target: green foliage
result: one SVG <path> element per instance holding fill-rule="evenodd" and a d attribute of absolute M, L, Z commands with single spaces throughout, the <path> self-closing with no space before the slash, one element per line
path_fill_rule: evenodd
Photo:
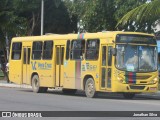
<path fill-rule="evenodd" d="M 81 19 L 83 22 L 85 30 L 86 30 L 89 32 L 94 32 L 104 30 L 116 30 L 116 25 L 122 16 L 132 9 L 144 3 L 146 0 L 107 0 L 75 0 L 71 1 L 69 0 L 65 0 L 65 4 L 67 7 L 70 14 L 70 17 L 75 16 L 77 21 L 74 23 L 76 23 Z M 127 25 L 122 28 L 123 29 L 128 29 L 128 25 Z M 131 27 L 130 25 L 130 29 L 131 31 Z"/>
<path fill-rule="evenodd" d="M 4 30 L 8 32 L 9 27 L 11 29 L 12 27 L 14 31 L 11 32 L 12 34 L 20 36 L 33 35 L 40 35 L 41 17 L 41 0 L 9 0 L 7 1 L 11 3 L 8 3 L 4 0 L 2 0 L 6 2 L 7 8 L 9 4 L 11 8 L 7 9 L 10 11 L 5 11 L 4 10 L 5 14 L 9 14 L 10 22 L 6 24 L 10 24 L 10 27 L 6 26 L 7 30 Z M 67 12 L 67 9 L 60 0 L 56 1 L 57 0 L 44 0 L 44 33 L 67 33 L 71 31 L 70 24 L 70 20 L 69 16 Z M 0 16 L 2 13 L 3 12 L 0 12 Z M 6 23 L 6 20 L 3 21 Z"/>
<path fill-rule="evenodd" d="M 10 0 L 0 0 L 0 24 L 1 22 L 0 27 L 0 33 L 1 49 L 5 44 L 5 40 L 6 34 L 9 35 L 17 34 L 20 33 L 24 32 L 23 29 L 23 28 L 20 24 L 24 22 L 24 18 L 19 17 L 14 10 L 13 6 L 13 2 Z"/>
<path fill-rule="evenodd" d="M 128 1 L 124 0 L 114 0 L 114 2 L 116 9 L 115 17 L 117 21 L 118 20 L 119 22 L 120 18 L 122 18 L 123 15 L 136 7 L 146 2 L 146 0 L 126 0 Z"/>
<path fill-rule="evenodd" d="M 59 3 L 58 7 L 57 5 L 56 5 L 54 0 L 46 0 L 45 3 L 45 8 L 44 23 L 44 29 L 45 33 L 55 33 L 60 34 L 72 32 L 72 28 L 70 26 L 71 23 L 69 15 L 66 7 L 65 7 L 63 2 Z"/>
<path fill-rule="evenodd" d="M 149 31 L 154 20 L 159 18 L 159 12 L 160 7 L 158 7 L 160 2 L 159 0 L 155 0 L 151 3 L 147 4 L 143 4 L 147 0 L 62 0 L 64 1 L 58 0 L 44 0 L 44 33 L 64 33 L 77 32 L 77 24 L 81 19 L 85 30 L 89 32 L 95 32 L 105 30 L 120 30 L 125 29 L 123 30 L 138 31 Z M 40 35 L 40 25 L 41 19 L 40 21 L 41 9 L 41 0 L 0 0 L 1 4 L 0 5 L 0 35 L 1 41 L 5 41 L 6 32 L 10 36 L 21 35 L 19 36 L 28 35 Z M 117 23 L 118 23 L 118 27 L 116 28 Z M 121 17 L 126 14 L 123 18 Z M 131 12 L 128 11 L 132 10 Z M 125 13 L 129 12 L 128 14 Z"/>
<path fill-rule="evenodd" d="M 92 8 L 87 10 L 86 9 L 85 16 L 83 18 L 85 25 L 86 30 L 90 32 L 92 32 L 104 30 L 115 30 L 114 26 L 116 25 L 116 21 L 113 14 L 114 14 L 115 11 L 114 2 L 113 0 L 112 1 L 108 0 L 104 0 L 98 1 L 100 0 L 93 0 L 95 1 L 90 1 L 87 8 Z"/>
<path fill-rule="evenodd" d="M 41 0 L 13 0 L 13 4 L 14 10 L 18 16 L 24 19 L 24 22 L 19 25 L 23 26 L 23 30 L 24 29 L 26 30 L 23 32 L 24 33 L 19 35 L 33 35 L 33 33 L 38 22 L 40 20 Z"/>
<path fill-rule="evenodd" d="M 132 25 L 134 20 L 134 25 L 136 29 L 136 31 L 145 31 L 150 33 L 152 32 L 152 28 L 151 27 L 154 22 L 159 19 L 160 19 L 160 6 L 159 8 L 160 4 L 160 1 L 159 0 L 156 0 L 152 1 L 153 2 L 143 4 L 130 11 L 122 17 L 122 19 L 118 22 L 117 26 L 123 26 L 129 23 L 132 23 Z"/>
<path fill-rule="evenodd" d="M 70 22 L 70 26 L 72 29 L 71 33 L 72 32 L 76 33 L 78 31 L 77 28 L 77 24 L 80 20 L 81 19 L 82 19 L 84 15 L 85 17 L 85 12 L 87 8 L 87 4 L 88 6 L 87 1 L 87 0 L 64 0 L 64 3 L 66 7 L 69 14 L 69 17 L 71 21 L 70 20 L 71 24 Z M 89 0 L 88 0 L 88 2 L 91 1 Z"/>

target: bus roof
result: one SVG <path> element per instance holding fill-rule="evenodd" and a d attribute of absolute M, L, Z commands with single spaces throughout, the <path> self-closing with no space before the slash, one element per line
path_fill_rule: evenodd
<path fill-rule="evenodd" d="M 36 41 L 41 40 L 64 40 L 64 38 L 68 40 L 69 39 L 76 39 L 80 37 L 78 36 L 86 36 L 83 38 L 87 39 L 88 38 L 92 39 L 92 38 L 96 39 L 94 38 L 101 38 L 101 39 L 105 38 L 103 39 L 108 38 L 115 38 L 117 34 L 130 34 L 145 35 L 153 36 L 155 35 L 145 33 L 137 32 L 131 32 L 115 31 L 102 31 L 104 32 L 90 33 L 86 33 L 76 34 L 70 33 L 72 34 L 48 34 L 40 36 L 31 36 L 19 37 L 15 37 L 11 40 L 16 41 L 28 41 L 32 40 L 30 41 L 35 40 L 35 41 L 38 40 Z"/>

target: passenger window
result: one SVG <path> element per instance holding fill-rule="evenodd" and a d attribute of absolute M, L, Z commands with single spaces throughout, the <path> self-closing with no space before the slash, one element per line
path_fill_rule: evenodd
<path fill-rule="evenodd" d="M 100 43 L 99 39 L 89 39 L 87 40 L 86 49 L 86 59 L 91 60 L 97 60 L 99 55 L 99 43 Z"/>
<path fill-rule="evenodd" d="M 46 41 L 44 42 L 43 51 L 43 59 L 52 59 L 53 45 L 53 41 Z"/>
<path fill-rule="evenodd" d="M 78 60 L 82 59 L 83 57 L 85 46 L 85 40 L 72 40 L 71 46 L 70 57 L 71 59 Z"/>
<path fill-rule="evenodd" d="M 17 60 L 21 59 L 21 56 L 22 44 L 21 42 L 15 42 L 17 43 L 13 43 L 12 46 L 12 53 L 11 57 L 13 60 Z"/>
<path fill-rule="evenodd" d="M 66 51 L 66 60 L 70 59 L 69 58 L 70 48 L 70 40 L 67 40 L 67 44 Z"/>
<path fill-rule="evenodd" d="M 43 43 L 39 41 L 35 41 L 37 42 L 33 42 L 32 53 L 32 59 L 35 60 L 40 60 L 41 59 L 42 51 L 42 45 Z"/>
<path fill-rule="evenodd" d="M 108 48 L 108 66 L 111 66 L 112 62 L 112 52 L 111 54 L 112 47 L 110 45 Z"/>

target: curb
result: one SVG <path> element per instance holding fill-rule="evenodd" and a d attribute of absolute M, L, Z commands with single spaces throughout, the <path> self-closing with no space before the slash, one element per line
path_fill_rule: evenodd
<path fill-rule="evenodd" d="M 0 83 L 0 87 L 7 87 L 20 88 L 26 88 L 31 89 L 32 87 L 28 85 L 23 85 L 25 84 L 21 85 L 14 84 L 8 83 Z"/>

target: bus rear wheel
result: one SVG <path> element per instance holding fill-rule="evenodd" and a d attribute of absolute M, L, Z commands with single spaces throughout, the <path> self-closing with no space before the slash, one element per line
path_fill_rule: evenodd
<path fill-rule="evenodd" d="M 85 93 L 87 97 L 91 98 L 96 97 L 97 93 L 96 92 L 94 80 L 92 78 L 88 78 L 85 84 Z"/>
<path fill-rule="evenodd" d="M 33 92 L 38 93 L 42 93 L 47 92 L 48 88 L 46 87 L 40 87 L 40 83 L 38 75 L 34 75 L 32 78 L 32 88 Z"/>
<path fill-rule="evenodd" d="M 123 93 L 124 98 L 127 99 L 133 99 L 135 97 L 135 93 Z"/>

